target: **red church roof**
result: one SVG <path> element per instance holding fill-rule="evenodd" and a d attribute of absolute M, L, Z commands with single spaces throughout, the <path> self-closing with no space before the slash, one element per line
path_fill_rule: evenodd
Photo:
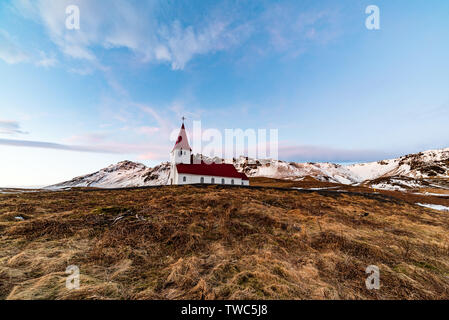
<path fill-rule="evenodd" d="M 176 166 L 178 173 L 199 175 L 210 176 L 226 177 L 231 178 L 240 178 L 243 180 L 249 180 L 247 176 L 243 173 L 239 173 L 236 169 L 232 164 L 217 164 L 215 163 L 207 164 L 203 162 L 200 164 L 177 164 Z"/>

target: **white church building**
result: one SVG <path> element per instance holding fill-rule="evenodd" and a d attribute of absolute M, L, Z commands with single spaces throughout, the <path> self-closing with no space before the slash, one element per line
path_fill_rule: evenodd
<path fill-rule="evenodd" d="M 249 178 L 243 173 L 239 173 L 232 164 L 220 163 L 221 164 L 214 163 L 208 164 L 202 161 L 199 163 L 193 163 L 193 155 L 187 137 L 184 124 L 183 122 L 177 140 L 173 149 L 170 154 L 170 164 L 171 162 L 168 184 L 178 185 L 185 184 L 215 184 L 238 185 L 249 186 Z"/>

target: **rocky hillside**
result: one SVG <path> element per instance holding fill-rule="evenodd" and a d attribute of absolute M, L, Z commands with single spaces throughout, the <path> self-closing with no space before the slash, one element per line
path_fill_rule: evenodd
<path fill-rule="evenodd" d="M 331 163 L 299 163 L 276 160 L 258 160 L 242 157 L 225 162 L 232 162 L 238 171 L 246 173 L 250 177 L 265 177 L 298 181 L 308 177 L 312 177 L 320 181 L 338 183 L 350 185 L 365 185 L 381 189 L 405 190 L 417 187 L 424 187 L 428 186 L 445 189 L 447 188 L 449 173 L 449 148 L 441 150 L 433 150 L 404 156 L 396 159 L 384 160 L 376 162 L 347 165 L 342 165 Z M 94 173 L 76 178 L 50 187 L 48 188 L 91 187 L 110 188 L 140 186 L 163 185 L 167 184 L 169 172 L 169 163 L 164 163 L 153 168 L 149 168 L 142 164 L 129 161 L 124 161 Z M 207 159 L 213 161 L 217 161 L 220 159 Z M 198 160 L 201 156 L 195 155 Z"/>
<path fill-rule="evenodd" d="M 47 189 L 56 189 L 76 187 L 116 188 L 145 186 L 166 184 L 168 180 L 169 170 L 169 163 L 163 163 L 160 165 L 153 168 L 149 168 L 142 164 L 129 161 L 123 161 L 113 165 L 111 165 L 94 173 L 74 178 L 72 180 L 55 185 L 47 187 Z"/>
<path fill-rule="evenodd" d="M 346 184 L 359 183 L 384 177 L 392 177 L 397 176 L 422 179 L 423 178 L 447 178 L 449 174 L 449 148 L 441 150 L 432 150 L 415 154 L 407 155 L 399 158 L 374 162 L 349 165 L 340 165 L 332 163 L 301 163 L 267 160 L 251 160 L 242 157 L 234 161 L 237 168 L 244 172 L 249 176 L 254 177 L 264 176 L 265 177 L 285 179 L 300 179 L 306 176 L 310 176 L 322 181 L 328 181 Z"/>

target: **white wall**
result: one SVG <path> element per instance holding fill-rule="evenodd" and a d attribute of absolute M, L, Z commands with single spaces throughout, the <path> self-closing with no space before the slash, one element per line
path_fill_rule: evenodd
<path fill-rule="evenodd" d="M 176 149 L 171 152 L 170 162 L 173 163 L 179 164 L 180 163 L 186 164 L 190 164 L 191 157 L 191 153 L 190 150 L 186 150 Z M 179 153 L 182 152 L 182 154 Z"/>
<path fill-rule="evenodd" d="M 190 184 L 201 183 L 201 177 L 205 178 L 204 179 L 204 183 L 207 184 L 211 184 L 212 182 L 212 178 L 214 178 L 215 179 L 214 184 L 222 184 L 222 179 L 224 179 L 224 184 L 226 184 L 231 185 L 232 180 L 234 180 L 234 185 L 242 185 L 242 179 L 240 178 L 230 178 L 226 177 L 210 176 L 204 176 L 188 174 L 178 174 L 177 177 L 177 184 Z M 249 185 L 248 181 L 243 181 L 244 185 Z M 186 181 L 183 181 L 184 176 L 186 179 Z"/>
<path fill-rule="evenodd" d="M 242 185 L 249 186 L 249 180 L 243 180 L 240 178 L 233 178 L 217 176 L 209 176 L 205 175 L 203 176 L 199 175 L 187 174 L 179 174 L 176 169 L 176 166 L 172 164 L 172 169 L 169 176 L 168 185 L 172 184 L 171 183 L 171 179 L 173 179 L 173 184 L 197 184 L 201 183 L 201 177 L 204 177 L 204 184 L 212 184 L 212 180 L 212 179 L 216 179 L 213 184 L 222 184 L 222 179 L 224 179 L 224 184 L 228 185 L 232 185 L 232 180 L 234 180 L 234 185 Z M 184 176 L 187 179 L 184 182 Z"/>

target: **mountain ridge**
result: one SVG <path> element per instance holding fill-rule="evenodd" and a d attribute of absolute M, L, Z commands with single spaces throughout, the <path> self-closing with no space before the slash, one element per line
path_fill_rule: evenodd
<path fill-rule="evenodd" d="M 404 190 L 412 186 L 427 185 L 427 180 L 431 181 L 438 180 L 436 186 L 445 189 L 447 184 L 440 185 L 440 180 L 449 179 L 449 148 L 432 150 L 402 156 L 398 158 L 348 165 L 344 165 L 327 162 L 323 163 L 316 163 L 312 162 L 304 163 L 288 162 L 280 160 L 262 159 L 253 159 L 241 156 L 240 158 L 224 161 L 234 165 L 239 172 L 243 172 L 249 177 L 264 177 L 299 181 L 309 176 L 321 181 L 352 185 L 365 185 L 381 189 Z M 152 168 L 140 163 L 125 160 L 102 169 L 96 172 L 74 178 L 71 180 L 46 187 L 46 189 L 56 189 L 78 187 L 112 188 L 163 185 L 167 184 L 170 167 L 168 161 Z M 214 162 L 223 160 L 218 158 L 210 158 L 197 154 L 194 159 L 201 159 Z"/>

